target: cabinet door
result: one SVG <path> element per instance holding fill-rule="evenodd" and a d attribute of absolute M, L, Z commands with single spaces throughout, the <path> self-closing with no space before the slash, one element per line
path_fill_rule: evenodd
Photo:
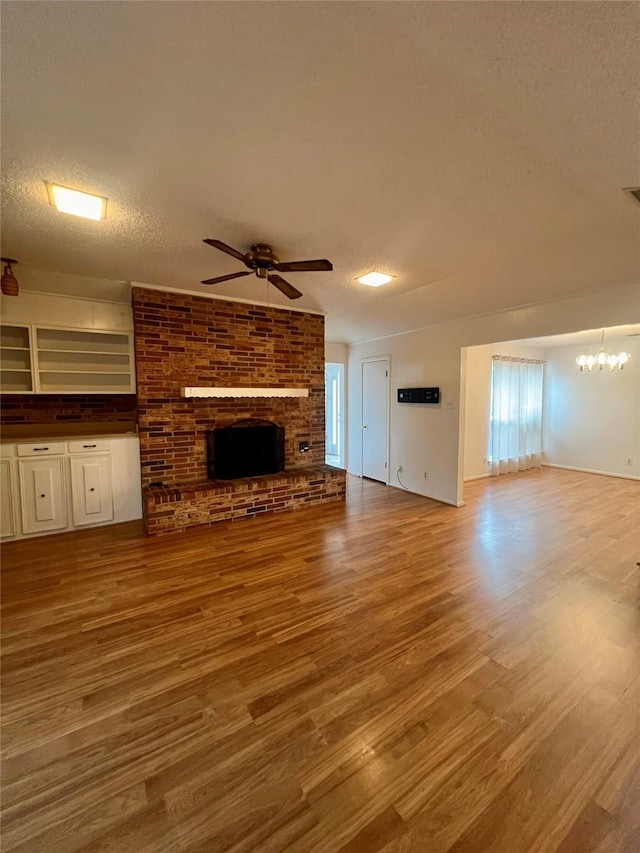
<path fill-rule="evenodd" d="M 15 536 L 16 532 L 15 515 L 14 494 L 12 485 L 11 466 L 11 461 L 3 458 L 0 462 L 0 537 L 3 538 Z"/>
<path fill-rule="evenodd" d="M 61 456 L 37 459 L 19 459 L 23 531 L 25 534 L 43 532 L 67 527 L 67 514 L 64 484 L 64 460 Z"/>
<path fill-rule="evenodd" d="M 73 519 L 73 524 L 77 526 L 113 520 L 113 504 L 110 459 L 109 455 L 100 455 L 94 454 L 85 456 L 72 456 L 70 460 L 71 468 L 71 480 Z"/>

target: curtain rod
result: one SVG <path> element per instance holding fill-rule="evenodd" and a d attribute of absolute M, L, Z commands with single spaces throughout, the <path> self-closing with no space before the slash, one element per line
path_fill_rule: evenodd
<path fill-rule="evenodd" d="M 507 361 L 520 363 L 539 364 L 543 364 L 547 363 L 546 360 L 521 358 L 509 356 L 493 355 L 491 359 L 496 360 Z"/>

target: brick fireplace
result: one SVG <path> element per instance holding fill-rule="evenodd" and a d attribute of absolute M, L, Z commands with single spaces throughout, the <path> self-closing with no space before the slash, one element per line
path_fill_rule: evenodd
<path fill-rule="evenodd" d="M 145 522 L 149 534 L 179 531 L 190 526 L 345 498 L 345 472 L 324 465 L 325 426 L 324 375 L 324 317 L 287 309 L 258 306 L 134 287 L 132 295 L 135 336 L 138 407 Z M 248 418 L 272 421 L 285 429 L 285 471 L 239 480 L 214 481 L 207 478 L 206 432 Z M 290 398 L 182 398 L 182 388 L 189 386 L 307 388 L 310 396 Z M 300 445 L 308 445 L 308 451 L 300 452 Z"/>

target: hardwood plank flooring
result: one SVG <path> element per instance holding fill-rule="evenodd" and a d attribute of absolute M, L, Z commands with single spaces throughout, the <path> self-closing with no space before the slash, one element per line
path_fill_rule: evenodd
<path fill-rule="evenodd" d="M 2 564 L 2 752 L 3 852 L 240 853 L 446 853 L 587 853 L 626 853 L 640 849 L 640 634 L 639 629 L 640 483 L 546 468 L 542 471 L 469 483 L 465 507 L 457 509 L 374 483 L 349 477 L 347 502 L 231 523 L 157 539 L 146 539 L 138 522 L 6 544 Z"/>

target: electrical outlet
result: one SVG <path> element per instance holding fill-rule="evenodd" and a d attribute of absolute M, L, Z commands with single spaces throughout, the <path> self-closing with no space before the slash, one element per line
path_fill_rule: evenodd
<path fill-rule="evenodd" d="M 450 400 L 445 402 L 445 408 L 448 409 L 453 409 L 454 407 L 454 401 L 452 400 Z"/>
<path fill-rule="evenodd" d="M 401 464 L 398 468 L 398 473 L 403 473 L 403 467 Z"/>
<path fill-rule="evenodd" d="M 425 480 L 428 480 L 429 478 L 428 472 L 424 471 L 426 472 L 423 472 L 423 476 Z"/>
<path fill-rule="evenodd" d="M 488 460 L 487 459 L 485 456 L 482 461 L 484 465 L 487 465 Z"/>
<path fill-rule="evenodd" d="M 633 464 L 633 459 L 631 458 L 627 458 L 626 463 L 628 466 L 632 466 Z"/>

